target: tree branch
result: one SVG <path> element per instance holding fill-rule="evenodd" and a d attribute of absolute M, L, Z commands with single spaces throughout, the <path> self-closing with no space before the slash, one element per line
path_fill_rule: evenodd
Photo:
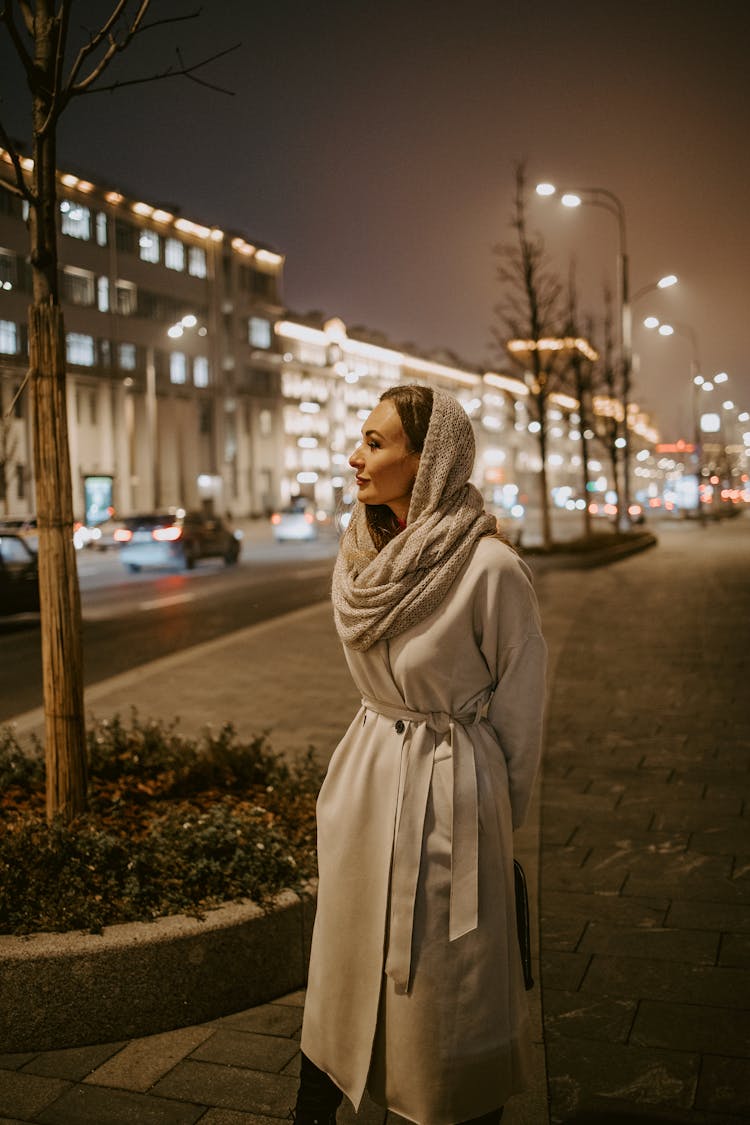
<path fill-rule="evenodd" d="M 3 179 L 2 183 L 6 190 L 19 197 L 27 200 L 31 205 L 35 206 L 37 202 L 36 197 L 26 182 L 18 153 L 2 122 L 0 122 L 0 139 L 11 160 L 15 174 L 16 183 L 13 184 Z"/>
<path fill-rule="evenodd" d="M 32 84 L 35 78 L 33 60 L 23 41 L 13 18 L 12 9 L 12 0 L 7 0 L 1 14 L 3 21 L 6 25 L 18 56 L 25 70 L 29 84 L 33 88 Z M 29 16 L 28 5 L 22 4 L 22 11 L 27 28 L 32 35 L 33 27 L 29 29 Z"/>
<path fill-rule="evenodd" d="M 238 43 L 189 67 L 181 67 L 177 69 L 169 67 L 163 72 L 145 77 L 120 81 L 111 84 L 90 89 L 80 84 L 71 91 L 71 96 L 86 93 L 95 93 L 110 92 L 127 87 L 171 78 L 184 77 L 199 84 L 234 97 L 234 91 L 222 87 L 195 76 L 194 72 L 199 69 L 237 49 L 242 44 Z"/>
<path fill-rule="evenodd" d="M 65 87 L 65 102 L 69 99 L 74 88 L 78 74 L 87 57 L 100 46 L 105 39 L 110 38 L 110 46 L 105 57 L 104 65 L 117 49 L 115 42 L 110 33 L 122 15 L 127 6 L 128 0 L 118 0 L 109 18 L 96 33 L 92 34 L 88 42 L 79 51 L 71 67 Z M 133 31 L 141 21 L 151 0 L 141 0 L 141 5 L 134 19 L 133 23 L 126 33 L 125 45 Z M 100 72 L 101 62 L 96 69 Z"/>
<path fill-rule="evenodd" d="M 55 50 L 55 58 L 54 71 L 49 113 L 38 131 L 40 136 L 46 136 L 61 113 L 65 103 L 62 97 L 62 75 L 71 7 L 71 3 L 64 3 L 54 19 L 57 32 Z"/>

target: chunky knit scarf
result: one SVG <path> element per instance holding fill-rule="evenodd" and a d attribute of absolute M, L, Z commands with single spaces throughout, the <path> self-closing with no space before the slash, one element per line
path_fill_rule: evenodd
<path fill-rule="evenodd" d="M 430 615 L 439 605 L 470 556 L 477 540 L 496 531 L 496 520 L 484 511 L 481 495 L 469 481 L 474 462 L 475 445 L 471 422 L 459 403 L 450 395 L 435 389 L 431 417 L 410 502 L 405 528 L 378 553 L 373 545 L 366 522 L 364 504 L 358 503 L 341 544 L 333 576 L 332 599 L 336 626 L 343 644 L 355 650 L 367 650 L 377 641 L 398 635 Z"/>

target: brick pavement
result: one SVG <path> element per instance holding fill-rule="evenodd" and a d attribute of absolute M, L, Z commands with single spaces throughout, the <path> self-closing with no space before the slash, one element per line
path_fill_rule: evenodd
<path fill-rule="evenodd" d="M 598 571 L 547 571 L 538 585 L 553 659 L 548 742 L 541 796 L 541 886 L 542 998 L 552 1125 L 732 1125 L 750 1119 L 750 1073 L 747 1010 L 750 997 L 747 810 L 748 710 L 740 711 L 747 678 L 750 520 L 708 528 L 665 528 L 659 548 Z M 303 993 L 205 1024 L 129 1042 L 0 1058 L 0 1125 L 34 1122 L 52 1125 L 271 1125 L 286 1117 L 295 1092 Z M 506 1114 L 508 1125 L 546 1125 L 549 1115 L 538 1099 L 513 1099 Z M 356 1120 L 366 1125 L 394 1125 L 401 1120 L 365 1102 Z M 338 1116 L 343 1125 L 353 1125 L 354 1114 L 346 1105 Z M 533 847 L 527 841 L 525 857 L 533 865 Z M 331 627 L 322 613 L 318 629 Z"/>
<path fill-rule="evenodd" d="M 711 528 L 664 528 L 658 549 L 572 580 L 585 584 L 585 600 L 563 645 L 552 689 L 542 795 L 541 932 L 544 1024 L 552 1123 L 677 1122 L 687 1125 L 729 1125 L 750 1119 L 750 845 L 748 795 L 750 720 L 747 705 L 750 616 L 750 526 L 741 520 Z M 571 578 L 560 573 L 546 576 L 545 602 L 564 597 Z"/>

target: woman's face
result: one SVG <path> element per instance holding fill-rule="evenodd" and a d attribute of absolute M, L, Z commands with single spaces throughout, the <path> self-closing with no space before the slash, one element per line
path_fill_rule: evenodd
<path fill-rule="evenodd" d="M 359 501 L 371 505 L 387 505 L 399 519 L 406 520 L 413 486 L 419 466 L 419 455 L 409 450 L 409 444 L 394 403 L 386 399 L 377 405 L 365 422 L 362 429 L 363 440 L 349 459 L 349 463 L 356 472 Z"/>

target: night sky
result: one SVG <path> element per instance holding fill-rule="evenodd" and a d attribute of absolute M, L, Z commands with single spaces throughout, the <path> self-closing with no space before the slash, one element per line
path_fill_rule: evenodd
<path fill-rule="evenodd" d="M 491 324 L 499 292 L 491 246 L 508 238 L 514 163 L 525 159 L 530 185 L 545 178 L 566 187 L 604 186 L 619 195 L 626 209 L 632 292 L 674 271 L 681 285 L 643 299 L 634 310 L 634 348 L 640 362 L 633 397 L 655 412 L 665 438 L 690 437 L 690 345 L 685 335 L 664 339 L 639 327 L 647 313 L 695 329 L 703 375 L 726 369 L 731 379 L 714 397 L 750 410 L 750 363 L 747 357 L 750 149 L 750 13 L 745 0 L 567 0 L 368 2 L 212 0 L 199 19 L 155 30 L 130 49 L 113 76 L 149 74 L 173 61 L 176 43 L 190 62 L 240 42 L 238 50 L 201 73 L 235 92 L 232 98 L 180 80 L 78 99 L 60 127 L 59 163 L 124 188 L 143 200 L 179 205 L 187 217 L 245 232 L 287 254 L 285 301 L 299 313 L 315 308 L 386 333 L 393 342 L 451 349 L 472 363 L 514 370 L 492 345 Z M 615 219 L 595 206 L 569 211 L 533 196 L 528 211 L 565 277 L 571 255 L 576 258 L 582 312 L 601 320 L 603 281 L 614 283 L 617 240 Z M 0 116 L 11 135 L 28 137 L 28 101 L 3 28 L 0 32 Z M 111 8 L 109 0 L 80 1 L 72 19 L 73 40 Z M 194 10 L 190 4 L 153 0 L 153 17 Z"/>

